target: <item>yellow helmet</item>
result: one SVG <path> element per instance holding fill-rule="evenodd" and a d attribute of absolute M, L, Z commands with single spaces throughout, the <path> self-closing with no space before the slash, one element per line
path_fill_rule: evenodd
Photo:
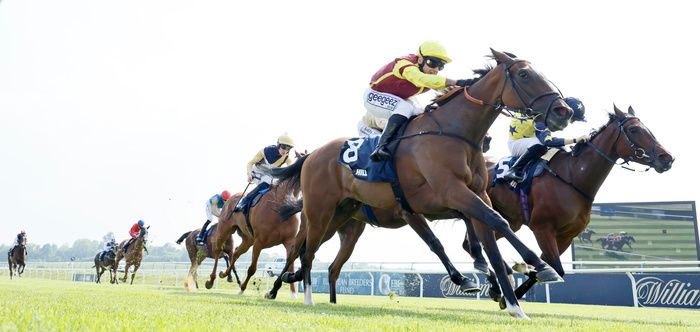
<path fill-rule="evenodd" d="M 450 63 L 452 60 L 448 57 L 446 49 L 442 45 L 435 41 L 430 41 L 430 40 L 422 43 L 419 48 L 418 54 L 424 57 L 428 56 L 438 58 L 443 60 L 447 63 Z"/>
<path fill-rule="evenodd" d="M 294 146 L 294 142 L 291 137 L 286 134 L 283 134 L 278 138 L 277 142 L 278 146 L 279 144 L 283 144 L 288 145 L 292 147 Z"/>

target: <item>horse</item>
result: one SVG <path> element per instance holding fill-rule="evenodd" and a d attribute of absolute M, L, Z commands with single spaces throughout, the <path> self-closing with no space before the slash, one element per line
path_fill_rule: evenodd
<path fill-rule="evenodd" d="M 130 284 L 133 284 L 134 279 L 136 272 L 140 266 L 147 241 L 148 235 L 148 230 L 150 226 L 146 227 L 142 227 L 137 238 L 128 246 L 126 254 L 124 252 L 124 245 L 130 240 L 125 240 L 120 243 L 117 250 L 117 254 L 113 268 L 113 276 L 110 283 L 118 283 L 117 279 L 117 270 L 122 257 L 125 261 L 124 277 L 120 279 L 126 283 L 128 275 L 129 269 L 132 265 L 134 268 L 131 275 L 131 280 Z"/>
<path fill-rule="evenodd" d="M 20 278 L 23 272 L 25 267 L 26 249 L 26 241 L 22 240 L 21 243 L 12 248 L 8 253 L 8 262 L 10 273 L 10 280 L 15 272 Z"/>
<path fill-rule="evenodd" d="M 614 105 L 614 113 L 610 114 L 607 123 L 592 133 L 590 141 L 577 143 L 570 153 L 556 153 L 549 163 L 548 170 L 543 175 L 533 179 L 528 201 L 529 224 L 526 221 L 519 195 L 511 190 L 503 183 L 497 183 L 487 190 L 496 211 L 502 214 L 509 221 L 511 230 L 518 231 L 524 223 L 532 230 L 542 252 L 541 258 L 549 264 L 563 277 L 565 273 L 559 256 L 570 246 L 574 238 L 588 226 L 594 198 L 615 164 L 631 170 L 626 164 L 633 162 L 653 168 L 659 174 L 671 169 L 674 159 L 636 115 L 632 107 L 628 107 L 628 113 L 623 112 Z M 515 290 L 515 294 L 520 298 L 535 284 L 535 278 L 529 273 L 529 278 Z M 495 172 L 495 163 L 489 162 L 489 175 L 493 180 Z M 480 250 L 472 250 L 477 261 L 484 259 L 480 256 Z M 472 241 L 470 245 L 478 245 L 477 241 Z M 624 160 L 619 164 L 615 163 L 619 159 Z M 498 286 L 492 282 L 492 287 Z"/>
<path fill-rule="evenodd" d="M 416 214 L 403 210 L 402 217 L 439 257 L 454 283 L 472 288 L 477 285 L 456 270 L 422 215 L 451 214 L 458 218 L 472 219 L 491 261 L 502 261 L 495 239 L 494 230 L 504 234 L 527 262 L 537 268 L 539 278 L 544 282 L 558 282 L 562 281 L 555 271 L 524 245 L 508 227 L 508 223 L 490 207 L 490 201 L 486 192 L 488 180 L 480 143 L 491 125 L 504 107 L 533 116 L 539 114 L 538 121 L 543 121 L 550 129 L 559 130 L 566 126 L 573 112 L 563 101 L 561 94 L 525 60 L 521 60 L 504 53 L 491 50 L 497 66 L 488 69 L 467 88 L 461 88 L 444 99 L 436 110 L 421 114 L 407 124 L 393 155 L 401 189 L 405 195 L 405 202 Z M 300 187 L 303 194 L 303 215 L 306 219 L 305 254 L 301 258 L 302 267 L 284 281 L 304 281 L 305 304 L 313 305 L 310 274 L 314 257 L 330 224 L 341 224 L 352 216 L 362 203 L 375 207 L 392 210 L 397 204 L 390 183 L 370 183 L 355 179 L 349 170 L 335 162 L 346 138 L 340 138 L 330 142 L 286 168 L 275 169 L 273 176 Z M 518 303 L 507 280 L 506 269 L 500 264 L 495 264 L 496 272 L 508 298 L 508 312 L 516 318 L 527 318 Z M 288 255 L 287 266 L 291 263 Z"/>
<path fill-rule="evenodd" d="M 601 242 L 601 247 L 605 249 L 617 251 L 622 251 L 624 245 L 628 245 L 629 248 L 632 249 L 631 243 L 636 241 L 633 236 L 629 235 L 621 235 L 617 234 L 617 235 L 597 239 L 596 242 Z"/>
<path fill-rule="evenodd" d="M 196 288 L 198 289 L 198 273 L 197 271 L 199 266 L 205 258 L 214 258 L 213 249 L 214 248 L 216 239 L 212 236 L 207 237 L 206 243 L 203 248 L 197 248 L 196 239 L 201 229 L 196 229 L 196 230 L 185 232 L 175 243 L 180 244 L 184 241 L 191 262 L 191 266 L 188 272 L 188 279 L 185 283 L 185 287 L 189 289 L 189 284 L 190 280 L 193 280 Z M 231 236 L 224 242 L 223 253 L 223 259 L 225 260 L 227 268 L 230 266 L 230 260 L 233 255 L 233 237 Z M 214 233 L 218 227 L 218 223 L 211 226 L 210 233 Z M 239 285 L 240 285 L 240 281 L 234 266 L 233 271 Z M 228 282 L 233 282 L 232 277 L 229 275 L 227 279 Z"/>
<path fill-rule="evenodd" d="M 233 209 L 244 193 L 237 194 L 226 202 L 219 220 L 219 225 L 215 231 L 211 233 L 210 238 L 215 239 L 213 253 L 215 260 L 214 266 L 209 280 L 205 284 L 206 288 L 211 288 L 216 277 L 217 263 L 216 259 L 220 256 L 225 241 L 235 232 L 241 237 L 242 241 L 240 245 L 236 247 L 232 255 L 230 264 L 226 271 L 219 274 L 219 278 L 230 277 L 231 272 L 234 268 L 235 261 L 252 246 L 253 247 L 252 258 L 244 283 L 239 283 L 241 295 L 245 290 L 249 281 L 257 270 L 257 263 L 261 250 L 281 244 L 285 247 L 287 255 L 291 255 L 295 238 L 299 228 L 300 221 L 296 215 L 290 215 L 285 218 L 280 217 L 279 210 L 289 195 L 297 196 L 300 192 L 285 183 L 272 185 L 269 191 L 262 196 L 257 204 L 250 209 L 249 216 L 249 225 L 243 212 L 232 213 Z M 290 284 L 291 297 L 296 298 L 296 288 L 294 284 Z M 294 265 L 286 267 L 289 272 L 293 271 Z"/>
<path fill-rule="evenodd" d="M 578 236 L 579 241 L 582 242 L 586 242 L 593 243 L 592 239 L 591 238 L 593 234 L 597 234 L 596 233 L 594 230 L 587 228 L 585 230 L 581 232 Z"/>
<path fill-rule="evenodd" d="M 116 254 L 116 248 L 113 249 L 109 251 L 104 255 L 103 259 L 100 259 L 102 252 L 97 253 L 94 259 L 94 266 L 92 266 L 96 268 L 96 283 L 100 283 L 101 277 L 105 270 L 109 270 L 110 276 L 110 280 L 112 280 L 113 271 L 112 270 L 114 266 Z"/>

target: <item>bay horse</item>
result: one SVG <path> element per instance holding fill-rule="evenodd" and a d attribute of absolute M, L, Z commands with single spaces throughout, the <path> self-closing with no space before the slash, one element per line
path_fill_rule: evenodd
<path fill-rule="evenodd" d="M 23 239 L 21 244 L 19 244 L 14 247 L 8 253 L 8 262 L 10 273 L 10 278 L 11 280 L 15 272 L 20 278 L 25 268 L 26 248 L 26 241 Z"/>
<path fill-rule="evenodd" d="M 674 159 L 636 115 L 632 107 L 628 107 L 628 113 L 621 112 L 614 104 L 614 114 L 610 114 L 608 122 L 593 133 L 588 142 L 576 144 L 570 153 L 557 153 L 548 164 L 551 170 L 533 179 L 528 201 L 528 210 L 530 218 L 528 226 L 534 234 L 542 253 L 541 258 L 549 264 L 563 277 L 565 273 L 559 256 L 570 246 L 574 238 L 588 227 L 593 201 L 598 191 L 615 165 L 622 165 L 633 162 L 653 168 L 660 174 L 671 169 Z M 503 182 L 489 188 L 488 193 L 495 209 L 509 221 L 511 230 L 517 231 L 526 223 L 519 195 L 511 190 Z M 534 285 L 535 280 L 530 273 L 529 278 L 515 290 L 515 294 L 520 298 Z M 489 162 L 490 179 L 495 175 L 494 162 Z M 476 260 L 484 260 L 479 251 L 474 250 Z M 619 159 L 624 161 L 620 164 L 615 163 Z M 501 308 L 505 307 L 501 299 Z M 499 286 L 492 283 L 492 287 Z"/>
<path fill-rule="evenodd" d="M 175 243 L 180 244 L 184 241 L 191 262 L 191 266 L 188 272 L 188 278 L 185 283 L 185 288 L 190 290 L 189 282 L 194 282 L 196 288 L 198 289 L 198 268 L 205 258 L 214 258 L 214 248 L 216 244 L 216 240 L 214 236 L 208 236 L 205 244 L 203 248 L 197 248 L 196 239 L 201 229 L 197 229 L 184 233 Z M 230 260 L 233 255 L 233 237 L 231 235 L 224 243 L 222 258 L 225 260 L 227 269 L 230 265 Z M 213 234 L 217 229 L 219 224 L 217 223 L 213 225 L 212 224 L 210 233 Z M 240 281 L 234 266 L 233 271 L 239 285 L 240 285 Z M 231 274 L 227 279 L 228 282 L 233 282 Z"/>
<path fill-rule="evenodd" d="M 265 193 L 256 205 L 250 208 L 249 217 L 250 226 L 246 223 L 246 219 L 242 212 L 232 213 L 233 209 L 243 193 L 237 194 L 226 202 L 219 218 L 219 226 L 209 237 L 216 240 L 213 252 L 215 260 L 213 269 L 209 279 L 205 284 L 206 288 L 211 288 L 216 277 L 217 259 L 221 253 L 225 242 L 235 232 L 241 237 L 242 241 L 240 245 L 236 247 L 232 255 L 230 263 L 226 271 L 219 274 L 219 278 L 230 277 L 231 272 L 234 268 L 235 261 L 252 246 L 253 250 L 251 262 L 248 268 L 246 277 L 243 283 L 239 283 L 241 295 L 245 290 L 249 281 L 257 270 L 257 263 L 262 249 L 269 248 L 280 244 L 284 245 L 288 256 L 291 255 L 295 237 L 299 228 L 299 217 L 294 214 L 281 219 L 279 210 L 289 195 L 298 196 L 299 190 L 286 183 L 272 185 L 269 191 Z M 296 288 L 294 284 L 290 284 L 291 297 L 296 298 Z M 294 269 L 294 265 L 285 268 L 291 273 Z"/>
<path fill-rule="evenodd" d="M 94 266 L 92 266 L 96 268 L 96 283 L 100 283 L 101 275 L 107 270 L 109 270 L 110 276 L 110 280 L 114 279 L 113 278 L 113 269 L 115 261 L 116 253 L 116 248 L 107 252 L 101 261 L 100 257 L 102 252 L 97 253 L 94 259 Z"/>
<path fill-rule="evenodd" d="M 117 283 L 117 270 L 121 259 L 125 259 L 124 277 L 120 279 L 126 283 L 130 267 L 133 266 L 133 271 L 132 271 L 130 284 L 133 284 L 134 279 L 136 272 L 140 266 L 143 256 L 148 237 L 148 230 L 150 226 L 147 227 L 142 227 L 137 238 L 128 246 L 126 254 L 124 253 L 123 248 L 128 240 L 125 240 L 120 243 L 117 249 L 117 253 L 113 267 L 113 278 L 111 279 L 111 283 Z"/>
<path fill-rule="evenodd" d="M 416 214 L 402 210 L 402 217 L 438 256 L 447 269 L 452 281 L 461 286 L 475 284 L 456 270 L 422 215 L 435 215 L 451 213 L 458 217 L 471 219 L 491 261 L 501 262 L 502 258 L 495 241 L 494 230 L 503 233 L 528 264 L 535 266 L 542 282 L 558 282 L 562 281 L 555 271 L 519 240 L 509 228 L 507 221 L 491 208 L 487 192 L 488 178 L 480 143 L 504 106 L 532 116 L 543 115 L 537 118 L 553 130 L 563 129 L 568 123 L 573 111 L 563 102 L 561 94 L 526 61 L 514 58 L 505 53 L 490 50 L 497 63 L 470 87 L 460 89 L 435 110 L 418 116 L 408 124 L 394 155 L 399 182 L 407 202 Z M 305 304 L 313 305 L 310 274 L 314 257 L 330 224 L 341 224 L 352 216 L 362 203 L 375 207 L 392 210 L 398 205 L 389 183 L 371 183 L 355 179 L 351 172 L 336 161 L 346 138 L 341 138 L 330 142 L 286 168 L 277 169 L 273 172 L 280 180 L 300 187 L 303 194 L 303 214 L 306 218 L 305 254 L 301 257 L 302 267 L 285 281 L 304 281 Z M 527 318 L 514 295 L 503 264 L 494 264 L 495 269 L 507 300 L 509 313 L 516 318 Z M 291 263 L 288 255 L 287 266 Z"/>

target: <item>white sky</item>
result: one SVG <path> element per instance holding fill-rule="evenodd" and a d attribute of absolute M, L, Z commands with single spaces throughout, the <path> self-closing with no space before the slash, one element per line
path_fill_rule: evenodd
<path fill-rule="evenodd" d="M 635 1 L 577 2 L 543 1 L 528 5 L 520 1 L 400 1 L 323 1 L 104 1 L 4 0 L 0 5 L 0 241 L 8 244 L 21 227 L 28 231 L 31 243 L 70 243 L 79 238 L 99 239 L 110 230 L 123 240 L 133 222 L 142 218 L 151 226 L 153 243 L 173 242 L 182 232 L 199 227 L 205 219 L 204 201 L 220 190 L 241 191 L 245 185 L 245 165 L 255 152 L 286 131 L 296 140 L 298 148 L 311 150 L 338 136 L 356 136 L 356 123 L 364 113 L 361 96 L 373 72 L 395 57 L 413 52 L 424 39 L 437 39 L 445 45 L 454 61 L 442 73 L 451 78 L 471 77 L 471 69 L 483 67 L 490 48 L 509 51 L 529 60 L 567 95 L 582 98 L 588 110 L 589 123 L 573 125 L 561 134 L 572 138 L 604 123 L 614 101 L 623 110 L 631 103 L 643 121 L 677 160 L 672 170 L 664 174 L 629 172 L 614 168 L 596 198 L 596 202 L 698 200 L 696 159 L 696 100 L 700 68 L 694 59 L 700 52 L 697 36 L 700 26 L 692 1 L 667 1 L 648 4 Z M 399 230 L 366 229 L 351 261 L 438 261 L 409 227 Z M 432 225 L 454 262 L 467 260 L 461 244 L 464 225 L 443 220 Z M 508 120 L 500 117 L 490 130 L 493 137 L 491 156 L 505 156 Z M 319 250 L 318 259 L 332 260 L 338 247 L 336 238 Z M 530 232 L 518 232 L 538 253 Z M 507 258 L 516 259 L 510 250 L 504 247 Z M 281 246 L 266 252 L 282 253 Z"/>

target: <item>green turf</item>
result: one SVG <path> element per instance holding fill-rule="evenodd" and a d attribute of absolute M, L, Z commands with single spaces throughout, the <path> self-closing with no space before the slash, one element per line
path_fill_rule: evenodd
<path fill-rule="evenodd" d="M 188 292 L 180 288 L 143 285 L 111 285 L 24 278 L 18 280 L 0 279 L 0 331 L 30 330 L 41 331 L 92 330 L 125 331 L 228 331 L 236 329 L 302 331 L 316 330 L 361 331 L 387 330 L 464 331 L 497 331 L 514 330 L 549 331 L 603 331 L 700 330 L 700 312 L 689 310 L 531 303 L 523 302 L 523 307 L 533 321 L 518 321 L 499 310 L 495 302 L 458 299 L 439 299 L 399 298 L 339 295 L 339 305 L 329 305 L 327 293 L 315 296 L 316 306 L 305 306 L 302 299 L 291 300 L 285 287 L 274 301 L 262 299 L 262 290 L 254 290 L 241 297 L 231 290 L 204 290 Z"/>

